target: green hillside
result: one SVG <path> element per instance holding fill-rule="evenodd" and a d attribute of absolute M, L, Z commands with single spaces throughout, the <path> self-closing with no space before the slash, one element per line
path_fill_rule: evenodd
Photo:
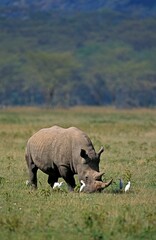
<path fill-rule="evenodd" d="M 84 105 L 114 105 L 118 107 L 151 107 L 156 105 L 156 30 L 156 18 L 140 18 L 135 13 L 130 16 L 125 13 L 120 13 L 109 10 L 101 10 L 101 11 L 64 14 L 66 12 L 39 13 L 33 14 L 26 18 L 5 18 L 1 17 L 0 22 L 0 105 L 25 105 L 44 104 L 61 106 Z"/>

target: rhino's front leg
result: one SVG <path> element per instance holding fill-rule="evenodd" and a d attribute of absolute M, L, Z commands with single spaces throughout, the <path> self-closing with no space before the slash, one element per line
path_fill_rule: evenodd
<path fill-rule="evenodd" d="M 52 175 L 49 174 L 48 180 L 48 184 L 52 187 L 53 187 L 54 183 L 58 181 L 58 176 Z"/>
<path fill-rule="evenodd" d="M 75 186 L 76 186 L 75 182 L 74 175 L 70 169 L 65 166 L 61 166 L 60 165 L 59 170 L 61 176 L 66 182 L 68 186 L 69 191 L 74 191 Z"/>

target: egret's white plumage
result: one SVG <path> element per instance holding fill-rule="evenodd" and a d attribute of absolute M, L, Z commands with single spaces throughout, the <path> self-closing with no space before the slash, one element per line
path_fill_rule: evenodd
<path fill-rule="evenodd" d="M 53 186 L 53 189 L 57 188 L 61 188 L 61 187 L 63 183 L 63 182 L 58 183 L 60 182 L 55 182 Z"/>
<path fill-rule="evenodd" d="M 130 182 L 129 180 L 127 184 L 125 187 L 125 192 L 129 191 L 131 183 Z"/>
<path fill-rule="evenodd" d="M 81 184 L 80 191 L 81 193 L 84 188 L 86 184 L 85 183 L 82 179 L 81 181 L 80 181 L 82 185 Z"/>
<path fill-rule="evenodd" d="M 30 184 L 29 180 L 26 180 L 26 185 L 29 186 L 30 186 Z"/>

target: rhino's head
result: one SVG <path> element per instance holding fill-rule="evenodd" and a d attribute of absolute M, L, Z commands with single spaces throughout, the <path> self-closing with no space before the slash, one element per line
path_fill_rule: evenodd
<path fill-rule="evenodd" d="M 81 149 L 81 153 L 80 153 L 82 160 L 82 166 L 81 166 L 78 174 L 79 176 L 79 180 L 83 180 L 84 181 L 86 185 L 84 189 L 84 192 L 94 192 L 99 191 L 109 186 L 112 182 L 112 180 L 107 183 L 102 182 L 102 175 L 104 174 L 103 172 L 99 172 L 99 169 L 100 157 L 105 148 L 101 147 L 97 154 L 93 148 L 89 150 L 87 152 L 83 149 Z"/>
<path fill-rule="evenodd" d="M 105 182 L 93 180 L 89 182 L 87 181 L 86 181 L 83 189 L 82 192 L 91 193 L 96 192 L 100 192 L 105 188 L 107 187 L 112 183 L 113 179 L 109 180 L 111 181 Z"/>

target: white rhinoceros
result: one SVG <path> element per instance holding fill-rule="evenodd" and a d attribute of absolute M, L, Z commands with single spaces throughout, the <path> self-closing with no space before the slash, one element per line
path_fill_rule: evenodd
<path fill-rule="evenodd" d="M 96 153 L 92 143 L 88 136 L 82 131 L 77 128 L 72 127 L 65 129 L 61 127 L 57 126 L 53 126 L 53 127 L 41 129 L 30 138 L 27 143 L 26 152 L 25 156 L 29 171 L 29 183 L 35 188 L 37 188 L 37 170 L 39 169 L 48 175 L 48 182 L 52 188 L 55 182 L 57 182 L 59 177 L 62 177 L 68 185 L 69 190 L 73 190 L 76 186 L 74 176 L 76 174 L 78 174 L 79 181 L 82 180 L 85 182 L 84 192 L 92 192 L 99 191 L 111 184 L 112 180 L 106 183 L 102 182 L 101 178 L 103 174 L 99 172 L 100 155 L 104 151 L 103 147 Z"/>

